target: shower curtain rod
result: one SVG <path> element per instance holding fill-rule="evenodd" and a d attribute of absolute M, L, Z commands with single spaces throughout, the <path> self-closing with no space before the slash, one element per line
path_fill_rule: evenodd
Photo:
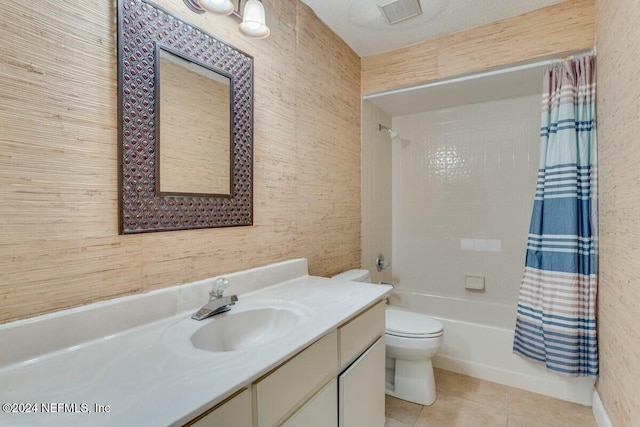
<path fill-rule="evenodd" d="M 432 87 L 461 82 L 518 71 L 554 64 L 567 60 L 576 59 L 582 57 L 596 54 L 595 47 L 590 49 L 579 51 L 560 57 L 513 66 L 495 69 L 490 71 L 474 73 L 446 79 L 434 81 L 429 83 L 397 89 L 379 92 L 362 96 L 363 100 L 373 99 L 379 97 L 413 91 L 413 90 L 424 89 Z"/>

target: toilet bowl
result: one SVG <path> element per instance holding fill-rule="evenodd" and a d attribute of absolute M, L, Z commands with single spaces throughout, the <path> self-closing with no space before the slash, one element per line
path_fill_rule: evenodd
<path fill-rule="evenodd" d="M 385 340 L 386 344 L 386 394 L 405 400 L 424 405 L 432 405 L 436 399 L 435 383 L 431 359 L 441 346 L 444 332 L 443 325 L 438 321 L 426 315 L 401 308 L 387 305 L 386 310 Z M 364 282 L 370 283 L 370 275 L 368 270 L 358 270 L 347 271 L 333 277 L 335 279 Z"/>

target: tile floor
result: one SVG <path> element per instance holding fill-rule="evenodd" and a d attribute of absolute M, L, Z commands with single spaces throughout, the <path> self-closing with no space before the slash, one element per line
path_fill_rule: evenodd
<path fill-rule="evenodd" d="M 428 407 L 386 396 L 386 427 L 597 427 L 591 408 L 515 388 L 473 378 L 444 370 L 435 369 L 436 379 L 437 401 Z"/>

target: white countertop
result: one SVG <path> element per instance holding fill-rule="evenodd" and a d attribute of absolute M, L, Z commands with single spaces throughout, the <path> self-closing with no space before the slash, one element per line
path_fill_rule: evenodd
<path fill-rule="evenodd" d="M 304 317 L 289 334 L 259 347 L 229 352 L 211 352 L 197 349 L 190 345 L 189 335 L 197 329 L 227 313 L 199 322 L 189 318 L 195 309 L 175 304 L 181 311 L 169 316 L 66 347 L 56 348 L 48 343 L 51 337 L 42 336 L 43 343 L 55 351 L 32 354 L 18 352 L 20 360 L 0 366 L 0 404 L 25 404 L 18 410 L 37 409 L 37 413 L 7 413 L 4 405 L 0 415 L 0 425 L 25 426 L 64 426 L 81 425 L 104 426 L 148 426 L 181 425 L 266 373 L 303 348 L 385 296 L 391 287 L 335 280 L 299 274 L 297 278 L 283 277 L 287 280 L 239 295 L 239 301 L 230 313 L 250 306 L 289 305 L 298 308 Z M 3 349 L 21 345 L 19 331 L 6 323 L 0 331 L 0 344 Z M 31 347 L 37 346 L 38 334 L 31 332 L 26 337 Z M 101 319 L 98 315 L 93 321 L 107 324 L 116 320 L 105 314 Z M 37 319 L 17 322 L 19 326 L 38 323 Z M 109 412 L 96 412 L 96 405 L 108 406 Z M 57 409 L 58 413 L 42 413 L 47 408 Z M 201 294 L 206 285 L 199 284 L 197 293 Z M 144 304 L 145 298 L 137 296 L 137 304 Z M 83 327 L 67 320 L 66 326 Z M 235 293 L 233 283 L 227 294 Z M 69 331 L 58 331 L 63 335 L 69 335 Z"/>

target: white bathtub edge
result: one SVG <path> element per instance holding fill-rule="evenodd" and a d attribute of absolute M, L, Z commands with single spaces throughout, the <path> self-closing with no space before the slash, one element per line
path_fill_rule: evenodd
<path fill-rule="evenodd" d="M 613 423 L 612 423 L 604 406 L 596 389 L 594 389 L 593 394 L 593 405 L 592 410 L 598 427 L 613 427 Z"/>

